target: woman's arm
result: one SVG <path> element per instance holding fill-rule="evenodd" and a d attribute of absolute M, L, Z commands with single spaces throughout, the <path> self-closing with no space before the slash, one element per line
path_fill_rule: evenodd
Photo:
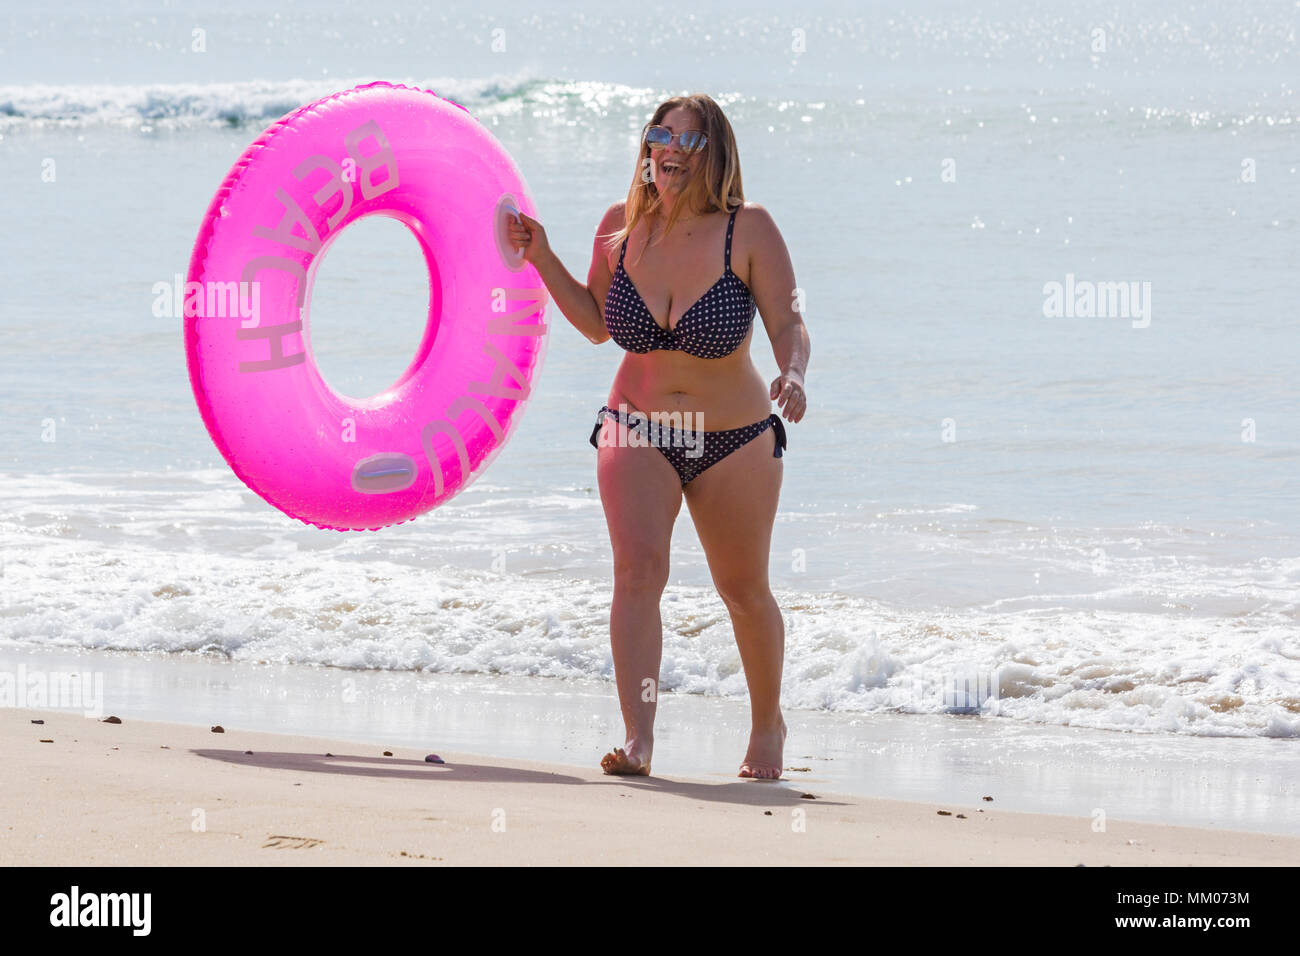
<path fill-rule="evenodd" d="M 521 213 L 522 226 L 511 222 L 510 237 L 515 246 L 523 248 L 523 258 L 533 263 L 558 308 L 576 329 L 596 345 L 610 339 L 604 320 L 603 303 L 612 278 L 608 264 L 606 240 L 601 237 L 621 228 L 623 203 L 618 203 L 607 211 L 597 230 L 587 285 L 578 283 L 551 249 L 544 228 L 539 222 Z"/>
<path fill-rule="evenodd" d="M 810 351 L 809 335 L 802 318 L 803 296 L 797 287 L 792 264 L 784 239 L 768 211 L 758 204 L 750 203 L 744 207 L 747 234 L 750 238 L 750 287 L 763 320 L 781 373 L 771 384 L 770 397 L 776 401 L 789 421 L 797 422 L 803 417 L 807 404 L 804 383 Z"/>

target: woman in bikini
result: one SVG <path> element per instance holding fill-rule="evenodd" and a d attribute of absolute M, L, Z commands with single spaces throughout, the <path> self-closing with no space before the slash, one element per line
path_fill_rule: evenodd
<path fill-rule="evenodd" d="M 626 730 L 625 745 L 606 754 L 600 765 L 610 774 L 650 774 L 662 643 L 660 597 L 668 581 L 670 536 L 684 497 L 701 541 L 715 587 L 730 615 L 751 699 L 751 733 L 739 776 L 770 779 L 780 777 L 786 729 L 779 703 L 784 647 L 784 620 L 768 584 L 769 549 L 781 482 L 785 427 L 770 407 L 773 400 L 790 423 L 799 422 L 806 410 L 804 379 L 810 348 L 788 250 L 773 219 L 761 205 L 745 202 L 733 129 L 717 103 L 704 93 L 667 100 L 657 108 L 643 135 L 628 199 L 610 207 L 598 227 L 587 284 L 578 283 L 553 252 L 541 223 L 522 214 L 510 237 L 537 270 L 562 314 L 594 344 L 613 339 L 626 353 L 590 437 L 597 450 L 597 476 L 615 561 L 610 630 L 617 688 Z M 768 386 L 748 354 L 756 306 L 782 374 Z"/>

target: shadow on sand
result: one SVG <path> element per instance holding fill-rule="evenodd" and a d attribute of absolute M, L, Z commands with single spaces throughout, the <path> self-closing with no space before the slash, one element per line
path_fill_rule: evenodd
<path fill-rule="evenodd" d="M 266 752 L 247 753 L 235 750 L 195 749 L 190 752 L 201 757 L 244 766 L 281 770 L 392 779 L 527 784 L 548 784 L 578 786 L 626 786 L 638 790 L 667 793 L 688 799 L 765 807 L 786 807 L 814 802 L 802 797 L 804 791 L 786 781 L 740 780 L 716 783 L 687 782 L 656 777 L 605 776 L 595 781 L 567 774 L 466 762 L 433 764 L 414 759 L 350 754 Z M 818 797 L 817 804 L 844 805 L 835 801 Z"/>

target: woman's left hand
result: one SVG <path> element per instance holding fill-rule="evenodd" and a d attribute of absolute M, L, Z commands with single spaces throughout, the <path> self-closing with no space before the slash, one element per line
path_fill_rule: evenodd
<path fill-rule="evenodd" d="M 803 417 L 807 404 L 802 375 L 796 372 L 784 373 L 772 382 L 770 389 L 770 398 L 778 403 L 784 417 L 792 423 L 797 423 Z"/>

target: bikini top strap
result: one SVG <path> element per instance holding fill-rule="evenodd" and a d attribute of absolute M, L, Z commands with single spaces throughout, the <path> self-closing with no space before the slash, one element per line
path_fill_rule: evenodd
<path fill-rule="evenodd" d="M 619 264 L 620 268 L 623 264 L 626 250 L 627 242 L 627 237 L 625 237 L 622 244 L 620 253 Z"/>
<path fill-rule="evenodd" d="M 726 237 L 726 243 L 724 265 L 724 271 L 731 271 L 731 250 L 735 219 L 739 206 L 737 209 L 733 210 L 730 216 Z"/>

